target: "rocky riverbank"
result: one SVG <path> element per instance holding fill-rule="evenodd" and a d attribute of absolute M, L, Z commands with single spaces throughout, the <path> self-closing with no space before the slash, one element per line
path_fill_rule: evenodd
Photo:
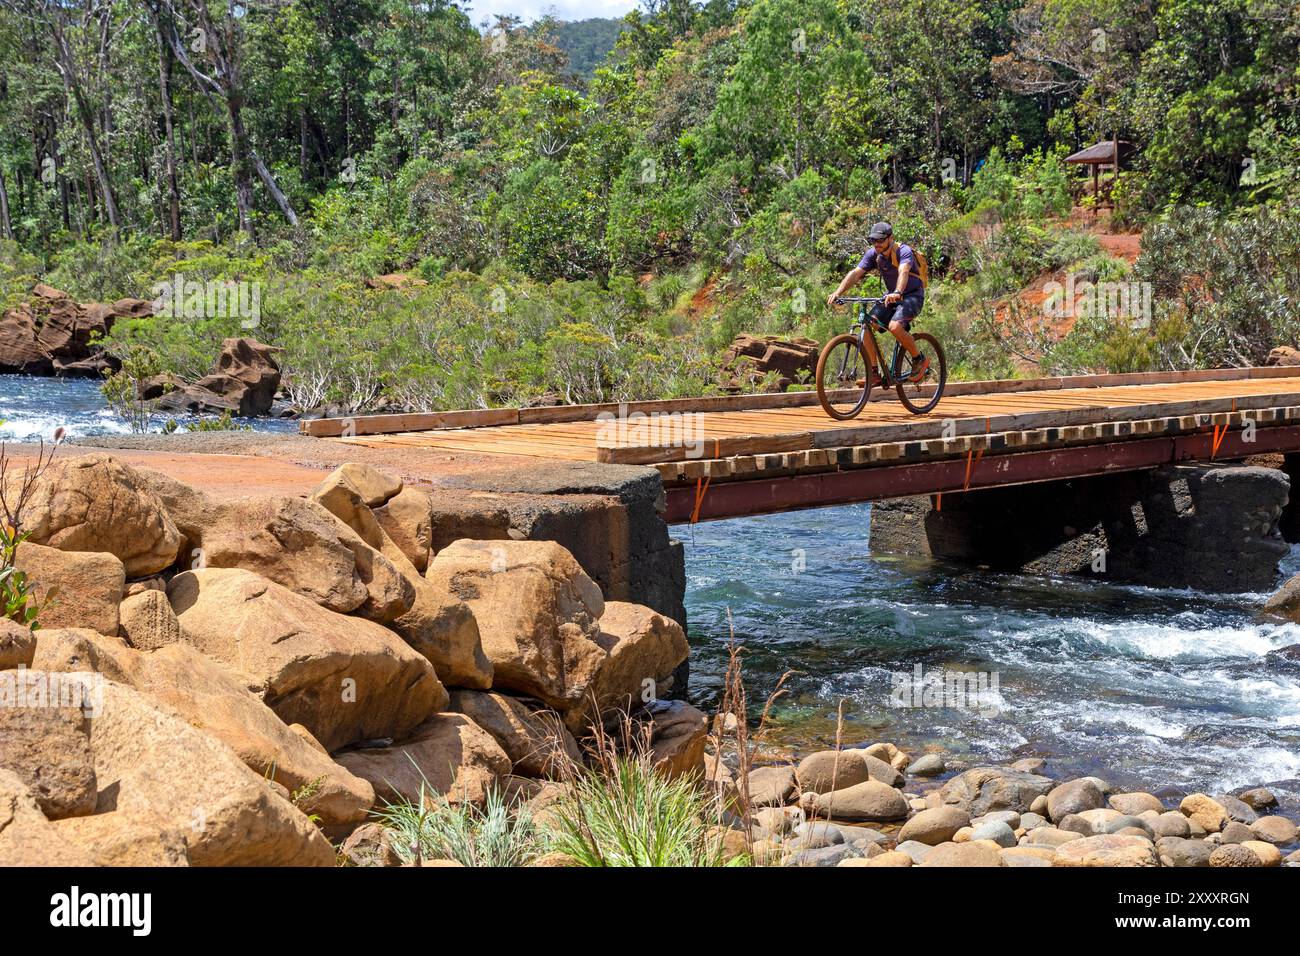
<path fill-rule="evenodd" d="M 681 701 L 663 702 L 688 651 L 680 624 L 642 605 L 608 599 L 567 548 L 553 541 L 503 537 L 478 541 L 437 524 L 431 495 L 371 467 L 344 464 L 306 497 L 279 495 L 218 500 L 147 468 L 133 468 L 106 454 L 55 461 L 23 497 L 16 568 L 32 586 L 36 627 L 0 620 L 0 806 L 9 806 L 11 823 L 0 831 L 0 865 L 334 865 L 337 848 L 385 802 L 421 801 L 427 789 L 457 804 L 480 804 L 491 788 L 529 794 L 602 713 L 631 711 L 649 742 L 653 763 L 668 775 L 688 772 L 702 761 L 705 716 Z M 11 472 L 6 490 L 16 502 L 23 479 Z"/>
<path fill-rule="evenodd" d="M 863 747 L 810 753 L 795 765 L 759 767 L 749 772 L 743 784 L 730 780 L 738 801 L 748 801 L 753 858 L 758 864 L 821 867 L 833 866 L 1196 867 L 1300 866 L 1297 824 L 1276 811 L 1277 799 L 1266 788 L 1252 788 L 1233 795 L 1196 793 L 1164 799 L 1148 792 L 1121 792 L 1097 776 L 1055 781 L 1042 758 L 1023 759 L 1006 766 L 951 767 L 939 753 L 909 755 L 888 742 Z"/>

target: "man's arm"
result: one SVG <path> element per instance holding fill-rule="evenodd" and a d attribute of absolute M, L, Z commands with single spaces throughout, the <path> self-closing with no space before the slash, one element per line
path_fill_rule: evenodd
<path fill-rule="evenodd" d="M 861 281 L 866 271 L 860 267 L 855 267 L 843 279 L 836 290 L 828 297 L 827 304 L 833 308 L 835 299 L 845 294 L 848 290 Z"/>

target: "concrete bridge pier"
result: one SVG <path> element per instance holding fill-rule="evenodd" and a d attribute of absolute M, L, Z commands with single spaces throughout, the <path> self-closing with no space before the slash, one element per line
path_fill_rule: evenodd
<path fill-rule="evenodd" d="M 1290 550 L 1280 528 L 1289 495 L 1291 473 L 1300 477 L 1300 456 L 1288 456 L 1287 469 L 1227 464 L 1174 465 L 1150 470 L 876 502 L 872 507 L 871 544 L 872 552 L 918 554 L 1003 571 L 1091 576 L 1119 582 L 1216 592 L 1271 591 L 1277 584 L 1279 560 Z M 1300 533 L 1300 514 L 1286 512 L 1287 523 Z"/>

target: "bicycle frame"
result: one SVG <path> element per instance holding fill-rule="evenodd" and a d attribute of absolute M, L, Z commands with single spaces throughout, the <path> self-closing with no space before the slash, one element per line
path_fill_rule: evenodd
<path fill-rule="evenodd" d="M 886 368 L 876 335 L 876 328 L 879 324 L 870 313 L 869 307 L 884 301 L 883 297 L 840 297 L 837 301 L 844 303 L 858 303 L 858 315 L 850 327 L 849 334 L 856 335 L 860 343 L 865 345 L 868 335 L 871 343 L 867 353 L 872 356 L 883 387 L 894 387 L 900 380 L 900 364 L 905 353 L 901 343 L 895 339 L 893 353 L 888 368 Z M 844 361 L 846 367 L 841 369 L 841 378 L 847 369 L 847 363 L 850 356 L 846 354 Z M 881 330 L 888 331 L 887 326 L 880 326 Z"/>

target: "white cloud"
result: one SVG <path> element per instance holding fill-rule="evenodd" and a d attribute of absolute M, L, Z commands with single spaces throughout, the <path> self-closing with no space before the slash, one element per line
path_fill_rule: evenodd
<path fill-rule="evenodd" d="M 520 17 L 526 24 L 549 12 L 562 20 L 574 21 L 597 17 L 610 18 L 620 17 L 639 6 L 637 0 L 466 0 L 461 4 L 476 26 L 486 19 L 490 21 L 494 15 L 507 14 Z"/>

